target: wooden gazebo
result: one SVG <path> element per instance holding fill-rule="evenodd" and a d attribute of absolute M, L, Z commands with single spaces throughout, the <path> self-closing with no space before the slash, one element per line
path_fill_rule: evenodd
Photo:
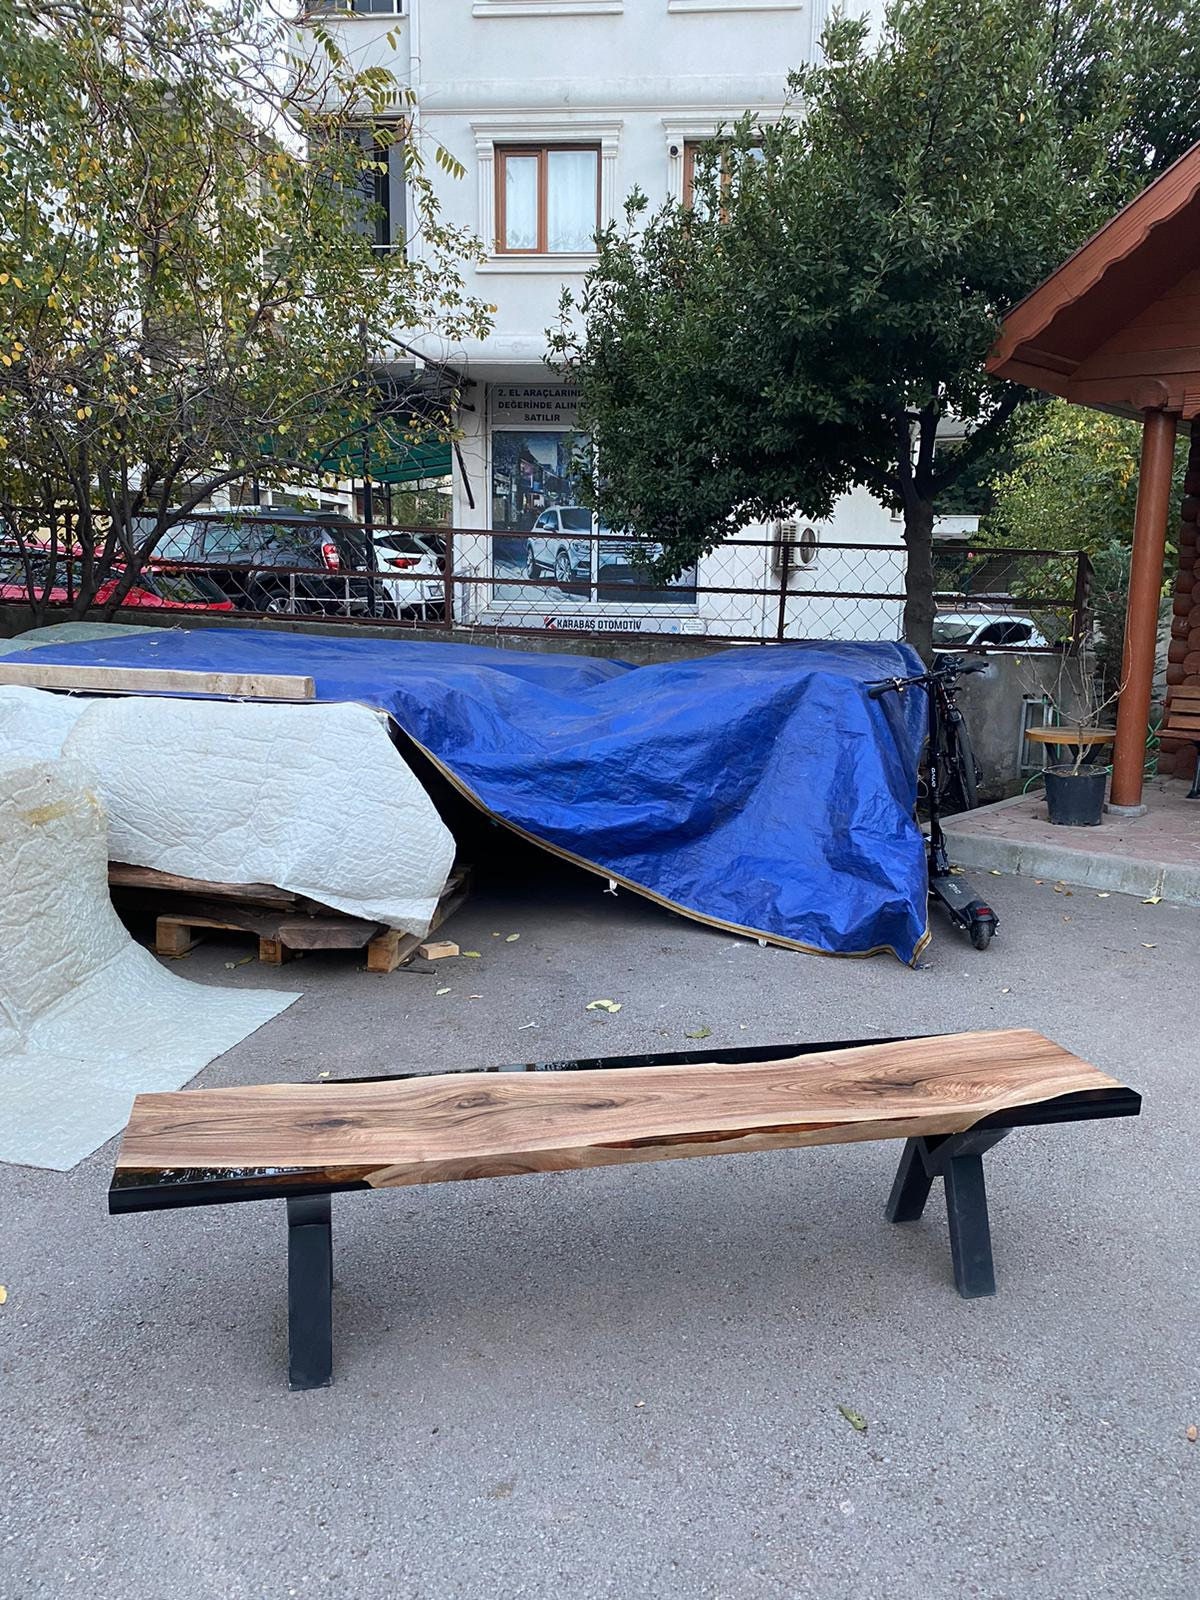
<path fill-rule="evenodd" d="M 1179 424 L 1191 424 L 1192 444 L 1186 484 L 1167 683 L 1200 685 L 1200 572 L 1197 568 L 1197 518 L 1200 513 L 1200 179 L 1200 147 L 1198 143 L 1119 213 L 1008 314 L 987 365 L 992 373 L 1087 406 L 1142 419 L 1143 432 L 1122 676 L 1109 809 L 1140 812 L 1175 445 Z M 1160 761 L 1160 770 L 1174 767 L 1169 751 Z"/>

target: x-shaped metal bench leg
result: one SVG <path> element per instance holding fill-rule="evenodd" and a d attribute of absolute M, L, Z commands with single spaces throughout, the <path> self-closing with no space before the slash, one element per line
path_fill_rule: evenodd
<path fill-rule="evenodd" d="M 970 1132 L 939 1138 L 907 1139 L 886 1209 L 888 1220 L 899 1223 L 916 1221 L 922 1214 L 935 1178 L 941 1177 L 944 1181 L 955 1284 L 961 1296 L 971 1298 L 995 1294 L 995 1285 L 982 1154 L 1003 1138 L 1008 1130 Z"/>
<path fill-rule="evenodd" d="M 332 1267 L 331 1200 L 328 1194 L 287 1199 L 288 1241 L 288 1305 L 289 1387 L 294 1391 L 330 1385 L 332 1377 Z"/>

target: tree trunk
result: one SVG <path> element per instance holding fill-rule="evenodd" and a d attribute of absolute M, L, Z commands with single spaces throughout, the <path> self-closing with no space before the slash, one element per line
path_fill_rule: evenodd
<path fill-rule="evenodd" d="M 905 640 L 914 646 L 928 666 L 933 664 L 933 624 L 935 613 L 932 541 L 934 510 L 931 500 L 914 496 L 905 506 L 904 537 L 907 552 L 906 571 L 906 593 L 903 628 Z"/>

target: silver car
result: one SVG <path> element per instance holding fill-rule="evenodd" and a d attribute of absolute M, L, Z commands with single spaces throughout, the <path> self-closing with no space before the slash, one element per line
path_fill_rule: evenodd
<path fill-rule="evenodd" d="M 561 584 L 591 577 L 592 515 L 588 508 L 579 506 L 556 506 L 541 512 L 530 531 L 526 546 L 525 577 L 536 580 L 546 571 L 552 571 L 556 581 Z M 634 556 L 639 564 L 649 564 L 661 555 L 661 545 L 612 536 L 606 528 L 599 526 L 597 545 L 597 566 L 632 565 Z"/>

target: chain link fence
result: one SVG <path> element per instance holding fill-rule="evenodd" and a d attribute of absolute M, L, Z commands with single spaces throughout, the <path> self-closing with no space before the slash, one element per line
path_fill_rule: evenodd
<path fill-rule="evenodd" d="M 126 612 L 180 611 L 318 617 L 350 624 L 584 635 L 689 635 L 746 643 L 802 639 L 893 640 L 902 636 L 905 560 L 903 543 L 819 542 L 813 530 L 784 523 L 768 537 L 737 537 L 665 581 L 660 575 L 661 547 L 582 528 L 540 524 L 528 532 L 378 525 L 369 531 L 346 516 L 260 512 L 191 516 L 168 530 L 133 581 L 118 552 L 102 584 L 79 542 L 72 519 L 0 542 L 0 599 L 9 604 L 39 603 L 56 614 L 76 609 L 82 584 L 101 608 L 119 597 Z M 1090 565 L 1082 552 L 989 548 L 958 542 L 935 544 L 936 644 L 1025 652 L 1074 649 L 1087 638 Z"/>

